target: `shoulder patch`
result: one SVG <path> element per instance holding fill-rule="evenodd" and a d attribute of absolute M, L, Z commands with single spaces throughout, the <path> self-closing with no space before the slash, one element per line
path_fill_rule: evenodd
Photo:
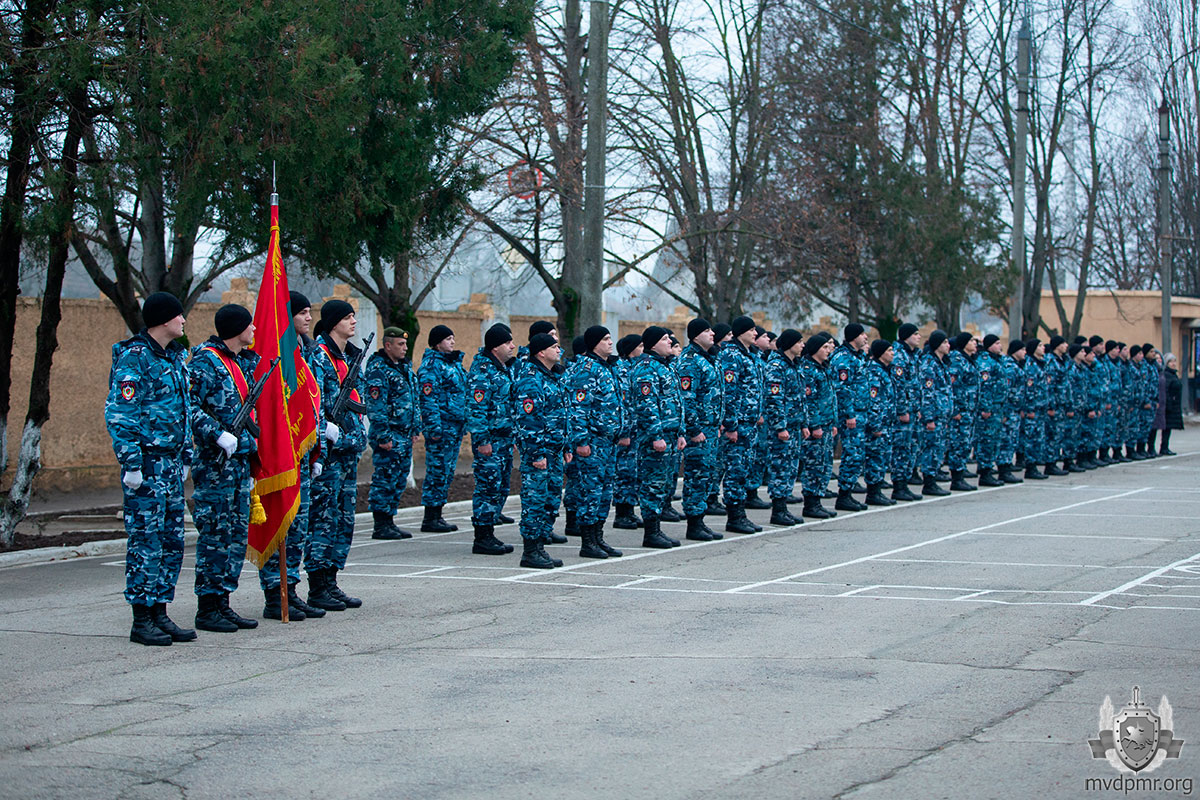
<path fill-rule="evenodd" d="M 736 376 L 733 370 L 726 370 L 724 373 L 724 378 L 727 383 L 731 383 L 735 381 Z"/>
<path fill-rule="evenodd" d="M 381 392 L 380 386 L 373 385 L 368 388 L 368 392 L 369 396 L 373 399 L 379 399 Z"/>
<path fill-rule="evenodd" d="M 980 380 L 985 381 L 989 380 L 990 376 L 990 372 L 984 371 L 980 373 Z"/>
<path fill-rule="evenodd" d="M 578 402 L 583 402 L 586 398 L 586 391 L 581 389 L 576 391 L 575 396 L 575 400 L 578 404 Z"/>
<path fill-rule="evenodd" d="M 680 388 L 685 391 L 689 390 L 692 384 L 692 380 L 690 376 L 681 376 L 680 381 Z"/>
<path fill-rule="evenodd" d="M 528 414 L 533 412 L 535 406 L 534 401 L 530 398 L 525 398 L 522 403 L 522 407 L 524 412 Z"/>
<path fill-rule="evenodd" d="M 805 386 L 805 395 L 807 396 L 811 396 L 813 390 L 811 386 Z"/>
<path fill-rule="evenodd" d="M 482 403 L 486 396 L 485 390 L 481 388 L 477 388 L 474 392 L 473 396 L 476 403 Z"/>
<path fill-rule="evenodd" d="M 878 394 L 878 387 L 872 386 L 870 389 L 870 394 L 871 398 L 876 398 Z"/>
<path fill-rule="evenodd" d="M 421 390 L 423 394 L 428 395 L 432 393 L 433 389 L 433 385 L 429 381 L 422 384 Z"/>
<path fill-rule="evenodd" d="M 639 391 L 643 396 L 647 396 L 651 394 L 652 388 L 650 382 L 646 381 L 641 381 L 639 385 Z"/>
<path fill-rule="evenodd" d="M 925 383 L 925 387 L 928 388 L 932 388 L 934 385 L 934 381 L 931 379 L 926 379 Z"/>
<path fill-rule="evenodd" d="M 781 384 L 777 382 L 773 382 L 769 384 L 769 390 L 772 395 L 776 395 L 780 394 L 781 390 Z"/>
<path fill-rule="evenodd" d="M 950 375 L 949 376 L 949 382 L 952 384 L 956 382 L 956 375 L 952 374 Z"/>
<path fill-rule="evenodd" d="M 120 383 L 120 389 L 121 397 L 126 401 L 132 401 L 136 394 L 136 383 L 133 381 L 124 381 Z"/>
<path fill-rule="evenodd" d="M 903 376 L 904 372 L 904 371 L 903 367 L 898 367 L 894 370 L 898 378 L 899 377 Z"/>
<path fill-rule="evenodd" d="M 848 375 L 848 369 L 843 368 L 838 371 L 838 379 L 843 382 L 847 380 L 849 376 Z"/>

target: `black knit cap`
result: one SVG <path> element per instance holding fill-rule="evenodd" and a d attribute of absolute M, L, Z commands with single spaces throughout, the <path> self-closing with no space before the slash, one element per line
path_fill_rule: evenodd
<path fill-rule="evenodd" d="M 447 338 L 454 335 L 452 330 L 447 326 L 438 324 L 429 331 L 428 340 L 428 347 L 435 347 Z"/>
<path fill-rule="evenodd" d="M 584 334 L 584 340 L 586 351 L 589 352 L 593 351 L 598 344 L 607 336 L 612 335 L 608 328 L 600 325 L 595 325 L 589 327 Z"/>
<path fill-rule="evenodd" d="M 778 337 L 776 341 L 776 348 L 778 352 L 785 352 L 789 350 L 798 342 L 802 340 L 802 335 L 799 331 L 789 328 L 783 331 Z"/>
<path fill-rule="evenodd" d="M 826 333 L 822 332 L 811 336 L 806 340 L 802 351 L 804 355 L 811 356 L 823 347 L 830 337 Z"/>
<path fill-rule="evenodd" d="M 905 323 L 900 326 L 898 332 L 898 340 L 903 342 L 919 331 L 918 326 L 910 322 L 911 323 Z"/>
<path fill-rule="evenodd" d="M 1066 339 L 1060 335 L 1056 334 L 1050 338 L 1047 349 L 1052 352 L 1059 346 L 1066 343 Z"/>
<path fill-rule="evenodd" d="M 954 350 L 962 350 L 969 341 L 973 338 L 970 333 L 963 331 L 956 335 L 951 341 L 951 348 Z"/>
<path fill-rule="evenodd" d="M 744 315 L 734 319 L 731 324 L 731 330 L 735 338 L 739 337 L 746 332 L 756 327 L 752 318 Z"/>
<path fill-rule="evenodd" d="M 769 341 L 774 342 L 777 340 L 778 336 L 774 331 L 767 331 L 766 334 Z"/>
<path fill-rule="evenodd" d="M 1119 343 L 1114 340 L 1107 340 L 1104 345 L 1104 349 L 1105 353 L 1111 352 L 1113 350 L 1119 348 Z"/>
<path fill-rule="evenodd" d="M 866 331 L 863 326 L 856 322 L 851 322 L 844 327 L 843 334 L 843 338 L 844 342 L 849 343 Z"/>
<path fill-rule="evenodd" d="M 651 325 L 644 330 L 641 339 L 643 345 L 646 351 L 650 351 L 660 339 L 668 335 L 667 330 L 659 326 Z"/>
<path fill-rule="evenodd" d="M 1069 346 L 1068 351 L 1068 357 L 1073 360 L 1083 348 L 1083 343 L 1074 343 Z"/>
<path fill-rule="evenodd" d="M 529 327 L 529 335 L 531 342 L 533 337 L 539 334 L 550 334 L 555 328 L 554 324 L 545 320 L 539 320 L 532 323 Z"/>
<path fill-rule="evenodd" d="M 167 292 L 155 292 L 147 297 L 143 303 L 142 311 L 143 321 L 147 328 L 152 328 L 165 323 L 183 314 L 183 308 L 178 298 Z"/>
<path fill-rule="evenodd" d="M 987 334 L 983 339 L 983 347 L 985 350 L 989 348 L 994 344 L 1000 340 L 999 336 L 995 334 Z"/>
<path fill-rule="evenodd" d="M 711 328 L 710 322 L 703 318 L 697 318 L 692 320 L 688 323 L 686 331 L 688 340 L 693 340 L 705 331 Z"/>
<path fill-rule="evenodd" d="M 762 326 L 757 324 L 754 326 L 756 333 L 756 338 L 761 337 L 767 333 L 766 329 Z"/>
<path fill-rule="evenodd" d="M 572 356 L 578 356 L 585 352 L 585 340 L 584 336 L 580 335 L 573 338 L 571 345 Z"/>
<path fill-rule="evenodd" d="M 354 313 L 353 307 L 347 302 L 337 299 L 326 302 L 321 309 L 319 326 L 320 332 L 329 332 L 341 321 L 346 317 Z"/>
<path fill-rule="evenodd" d="M 1007 351 L 1010 356 L 1019 351 L 1024 350 L 1026 346 L 1024 341 L 1019 339 L 1012 339 L 1008 346 Z"/>
<path fill-rule="evenodd" d="M 293 290 L 289 292 L 289 308 L 291 316 L 295 316 L 301 312 L 306 308 L 310 308 L 311 304 L 308 298 L 304 294 Z"/>
<path fill-rule="evenodd" d="M 620 339 L 617 344 L 617 351 L 620 356 L 627 357 L 642 343 L 642 337 L 636 334 L 628 334 Z"/>
<path fill-rule="evenodd" d="M 218 309 L 214 317 L 214 323 L 217 336 L 224 340 L 233 339 L 246 330 L 252 322 L 252 316 L 249 310 L 238 304 L 227 304 Z"/>
<path fill-rule="evenodd" d="M 875 359 L 880 359 L 885 352 L 893 347 L 892 343 L 884 339 L 876 339 L 871 343 L 870 350 L 871 357 Z"/>
<path fill-rule="evenodd" d="M 732 327 L 726 323 L 718 323 L 713 326 L 714 338 L 714 343 L 720 342 L 724 337 L 732 332 Z"/>
<path fill-rule="evenodd" d="M 934 352 L 949 338 L 946 332 L 940 329 L 935 329 L 929 336 L 927 345 L 930 352 Z"/>
<path fill-rule="evenodd" d="M 548 333 L 537 333 L 531 337 L 528 347 L 530 356 L 533 356 L 550 347 L 557 345 L 557 341 Z"/>
<path fill-rule="evenodd" d="M 1077 335 L 1079 336 L 1074 337 L 1073 344 L 1077 344 L 1082 346 L 1087 344 L 1087 338 L 1081 335 Z"/>
<path fill-rule="evenodd" d="M 1039 344 L 1041 344 L 1041 340 L 1035 337 L 1027 340 L 1026 343 L 1026 349 L 1028 354 L 1033 355 L 1035 352 Z"/>
<path fill-rule="evenodd" d="M 1130 356 L 1132 357 L 1143 352 L 1142 347 L 1136 344 L 1130 347 Z"/>
<path fill-rule="evenodd" d="M 1146 342 L 1148 343 L 1143 343 L 1142 348 L 1143 353 L 1148 353 L 1154 350 L 1153 344 Z"/>
<path fill-rule="evenodd" d="M 508 326 L 501 323 L 496 323 L 485 332 L 484 343 L 485 350 L 490 350 L 507 343 L 513 340 L 513 336 Z"/>

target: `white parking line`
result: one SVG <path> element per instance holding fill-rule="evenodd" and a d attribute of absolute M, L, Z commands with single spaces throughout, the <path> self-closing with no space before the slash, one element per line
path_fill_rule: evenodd
<path fill-rule="evenodd" d="M 1080 602 L 1080 605 L 1093 605 L 1114 595 L 1120 594 L 1182 566 L 1196 562 L 1200 557 L 1200 552 L 1187 558 L 1182 559 L 1164 567 L 1152 571 L 1140 577 L 1126 583 L 1114 589 L 1099 593 Z"/>

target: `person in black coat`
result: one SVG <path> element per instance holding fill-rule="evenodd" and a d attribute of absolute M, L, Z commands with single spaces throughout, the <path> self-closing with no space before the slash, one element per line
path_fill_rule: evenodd
<path fill-rule="evenodd" d="M 1182 412 L 1182 382 L 1178 375 L 1178 362 L 1173 354 L 1167 353 L 1165 357 L 1165 368 L 1163 372 L 1160 387 L 1160 396 L 1163 400 L 1161 406 L 1163 414 L 1161 418 L 1157 420 L 1158 426 L 1162 431 L 1161 455 L 1176 455 L 1169 449 L 1170 431 L 1183 429 Z"/>

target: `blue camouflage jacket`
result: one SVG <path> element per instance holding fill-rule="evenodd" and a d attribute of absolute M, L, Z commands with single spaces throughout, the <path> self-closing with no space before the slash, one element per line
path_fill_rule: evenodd
<path fill-rule="evenodd" d="M 981 351 L 977 355 L 975 364 L 979 379 L 978 402 L 978 411 L 991 413 L 994 417 L 1006 417 L 1008 409 L 1009 384 L 1006 376 L 1004 366 L 999 357 L 987 351 Z"/>
<path fill-rule="evenodd" d="M 971 359 L 961 350 L 952 349 L 948 354 L 946 370 L 952 391 L 954 406 L 952 414 L 974 415 L 978 405 L 978 395 L 979 383 L 977 370 Z"/>
<path fill-rule="evenodd" d="M 679 386 L 683 400 L 685 435 L 689 438 L 695 437 L 705 429 L 712 430 L 720 425 L 724 411 L 724 388 L 715 357 L 691 342 L 680 355 L 676 362 L 676 371 L 679 377 Z"/>
<path fill-rule="evenodd" d="M 684 413 L 678 379 L 668 363 L 663 358 L 652 353 L 645 353 L 635 360 L 630 376 L 633 394 L 633 430 L 638 444 L 645 444 L 661 439 L 667 442 L 670 449 L 674 446 L 674 439 L 684 434 Z"/>
<path fill-rule="evenodd" d="M 380 349 L 369 357 L 366 364 L 363 381 L 365 392 L 363 399 L 368 410 L 367 415 L 370 424 L 368 432 L 369 442 L 372 446 L 409 439 L 419 432 L 420 425 L 416 379 L 408 358 L 395 363 Z"/>
<path fill-rule="evenodd" d="M 1045 374 L 1047 381 L 1049 400 L 1049 407 L 1058 412 L 1073 410 L 1073 399 L 1068 372 L 1068 362 L 1065 356 L 1061 358 L 1052 354 L 1045 359 Z"/>
<path fill-rule="evenodd" d="M 811 430 L 819 428 L 824 430 L 825 435 L 831 435 L 831 430 L 837 423 L 839 417 L 834 373 L 828 363 L 819 364 L 811 356 L 803 355 L 799 361 L 804 397 L 800 427 Z"/>
<path fill-rule="evenodd" d="M 921 398 L 921 421 L 926 423 L 933 421 L 944 421 L 954 413 L 954 404 L 952 391 L 946 364 L 932 352 L 927 350 L 922 355 L 919 362 L 919 374 Z"/>
<path fill-rule="evenodd" d="M 1001 365 L 1008 390 L 1006 398 L 1006 415 L 1017 413 L 1023 410 L 1024 386 L 1024 365 L 1011 355 L 1006 355 L 1002 358 Z"/>
<path fill-rule="evenodd" d="M 110 387 L 105 406 L 105 419 L 116 457 L 123 471 L 141 471 L 145 454 L 166 454 L 180 457 L 184 465 L 191 465 L 193 452 L 190 416 L 189 383 L 185 347 L 173 341 L 164 349 L 144 330 L 131 338 L 113 345 Z"/>
<path fill-rule="evenodd" d="M 752 429 L 757 426 L 762 415 L 762 384 L 758 366 L 754 357 L 737 340 L 724 343 L 721 347 L 717 361 L 724 385 L 724 412 L 722 422 L 725 432 L 736 432 L 742 426 Z"/>
<path fill-rule="evenodd" d="M 611 367 L 594 354 L 588 353 L 578 358 L 576 367 L 566 376 L 566 384 L 572 409 L 572 426 L 570 444 L 574 447 L 586 445 L 594 438 L 613 442 L 629 433 L 619 381 Z"/>
<path fill-rule="evenodd" d="M 520 371 L 521 375 L 514 388 L 514 402 L 512 414 L 515 424 L 516 439 L 523 457 L 531 462 L 546 458 L 553 458 L 567 450 L 570 422 L 570 406 L 566 388 L 559 374 L 549 371 L 537 361 L 527 361 Z"/>
<path fill-rule="evenodd" d="M 1033 411 L 1044 411 L 1049 407 L 1050 399 L 1049 393 L 1050 381 L 1045 372 L 1045 362 L 1032 356 L 1027 356 L 1024 369 L 1025 385 L 1023 396 L 1023 408 L 1026 412 Z"/>
<path fill-rule="evenodd" d="M 470 434 L 473 445 L 480 446 L 511 439 L 514 433 L 513 416 L 513 403 L 514 383 L 511 369 L 497 360 L 481 348 L 475 356 L 467 376 L 467 409 L 466 432 Z"/>
<path fill-rule="evenodd" d="M 215 462 L 221 452 L 215 442 L 222 432 L 229 431 L 244 401 L 226 365 L 217 352 L 231 359 L 239 370 L 248 390 L 254 383 L 254 372 L 260 360 L 258 354 L 247 348 L 236 354 L 229 350 L 222 340 L 214 335 L 203 344 L 193 348 L 188 368 L 190 382 L 192 430 L 198 456 L 206 462 Z M 257 443 L 247 430 L 242 432 L 235 451 L 236 455 L 247 455 L 257 451 Z"/>
<path fill-rule="evenodd" d="M 466 374 L 462 366 L 463 353 L 459 351 L 444 353 L 427 347 L 416 375 L 420 394 L 420 407 L 423 430 L 426 437 L 437 438 L 454 433 L 465 424 L 467 418 L 466 409 L 467 396 L 466 383 Z"/>
<path fill-rule="evenodd" d="M 357 347 L 348 342 L 343 353 L 326 333 L 317 338 L 313 359 L 308 363 L 321 387 L 322 417 L 327 420 L 339 393 L 342 381 L 339 371 L 349 367 L 348 361 L 354 358 L 358 351 Z M 336 443 L 324 442 L 325 452 L 340 453 L 360 453 L 366 448 L 366 432 L 360 415 L 347 411 L 339 425 L 340 435 Z M 360 402 L 363 396 L 359 393 Z"/>
<path fill-rule="evenodd" d="M 767 361 L 765 378 L 764 413 L 766 428 L 773 434 L 785 430 L 795 433 L 802 428 L 804 397 L 803 383 L 798 361 L 794 362 L 781 353 L 773 351 Z"/>
<path fill-rule="evenodd" d="M 837 397 L 840 420 L 844 421 L 856 417 L 860 410 L 865 410 L 869 403 L 865 382 L 866 356 L 843 343 L 835 349 L 830 360 L 831 367 L 837 380 Z"/>
<path fill-rule="evenodd" d="M 1072 409 L 1084 415 L 1089 411 L 1096 410 L 1090 390 L 1090 371 L 1088 367 L 1070 359 L 1067 370 L 1067 379 L 1070 386 L 1072 401 Z"/>
<path fill-rule="evenodd" d="M 902 342 L 895 342 L 893 346 L 894 355 L 891 370 L 896 401 L 897 415 L 915 414 L 919 409 L 920 385 L 918 378 L 918 354 Z"/>
<path fill-rule="evenodd" d="M 865 420 L 859 420 L 865 424 L 865 432 L 869 435 L 889 430 L 895 426 L 897 414 L 896 407 L 896 393 L 894 385 L 893 372 L 890 367 L 886 367 L 877 359 L 868 359 L 864 378 L 867 391 L 868 404 L 865 410 Z"/>

